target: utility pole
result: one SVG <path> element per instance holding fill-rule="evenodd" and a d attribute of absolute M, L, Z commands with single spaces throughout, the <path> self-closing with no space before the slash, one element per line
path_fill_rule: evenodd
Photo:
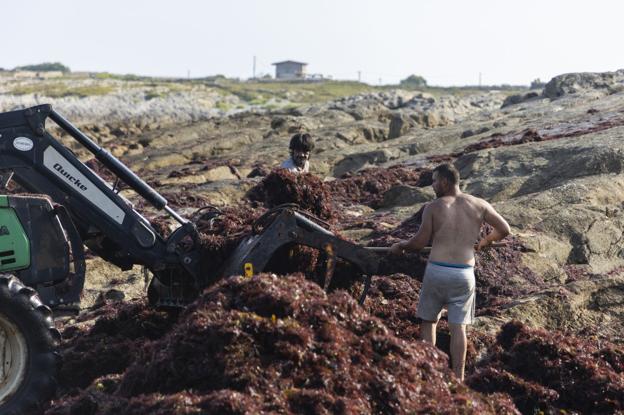
<path fill-rule="evenodd" d="M 479 80 L 478 84 L 480 88 L 482 85 L 482 74 L 483 73 L 479 72 Z"/>
<path fill-rule="evenodd" d="M 358 82 L 361 82 L 361 71 L 357 71 L 358 75 Z"/>
<path fill-rule="evenodd" d="M 253 79 L 257 78 L 256 77 L 256 57 L 254 54 L 253 59 Z"/>
<path fill-rule="evenodd" d="M 190 69 L 187 69 L 187 79 L 190 79 Z"/>

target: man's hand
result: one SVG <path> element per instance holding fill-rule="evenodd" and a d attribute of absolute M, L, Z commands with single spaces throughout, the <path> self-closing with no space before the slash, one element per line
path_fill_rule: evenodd
<path fill-rule="evenodd" d="M 388 252 L 389 255 L 402 255 L 405 253 L 405 249 L 403 244 L 402 242 L 398 242 L 398 243 L 393 244 L 390 248 Z"/>
<path fill-rule="evenodd" d="M 477 245 L 476 244 L 475 250 L 478 252 L 483 250 L 491 246 L 492 242 L 491 242 L 485 238 L 481 238 Z"/>

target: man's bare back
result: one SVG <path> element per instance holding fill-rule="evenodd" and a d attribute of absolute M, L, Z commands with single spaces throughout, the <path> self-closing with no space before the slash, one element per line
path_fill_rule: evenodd
<path fill-rule="evenodd" d="M 430 242 L 432 243 L 432 249 L 429 257 L 429 261 L 471 265 L 475 263 L 474 257 L 475 243 L 477 249 L 481 249 L 509 234 L 509 225 L 494 209 L 487 201 L 461 192 L 458 187 L 445 188 L 445 193 L 427 205 L 424 210 L 422 222 L 418 232 L 414 237 L 407 241 L 395 244 L 390 251 L 396 254 L 403 250 L 420 250 Z M 482 222 L 488 223 L 494 228 L 493 232 L 483 238 L 477 243 Z M 436 179 L 434 179 L 434 188 L 438 194 L 436 187 Z"/>
<path fill-rule="evenodd" d="M 470 195 L 462 193 L 456 196 L 443 196 L 432 202 L 427 208 L 431 211 L 430 218 L 432 222 L 432 248 L 429 260 L 449 263 L 474 265 L 474 248 L 479 236 L 480 227 L 486 214 L 487 208 L 485 201 Z"/>

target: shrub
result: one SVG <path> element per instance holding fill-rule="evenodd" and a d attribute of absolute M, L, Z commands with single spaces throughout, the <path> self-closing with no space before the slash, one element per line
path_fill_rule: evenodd
<path fill-rule="evenodd" d="M 37 72 L 56 71 L 60 71 L 66 73 L 70 72 L 70 68 L 58 62 L 51 63 L 47 62 L 45 63 L 35 64 L 31 65 L 27 65 L 15 68 L 15 70 L 33 71 Z"/>
<path fill-rule="evenodd" d="M 427 82 L 425 78 L 421 76 L 413 74 L 400 81 L 400 85 L 402 86 L 413 87 L 425 87 L 427 86 Z"/>

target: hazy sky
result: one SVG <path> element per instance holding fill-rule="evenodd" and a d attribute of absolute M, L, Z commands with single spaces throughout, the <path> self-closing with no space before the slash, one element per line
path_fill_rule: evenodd
<path fill-rule="evenodd" d="M 357 79 L 360 70 L 362 80 L 373 84 L 395 82 L 415 72 L 436 85 L 478 84 L 480 71 L 483 84 L 527 84 L 535 78 L 547 80 L 560 73 L 584 71 L 609 71 L 624 68 L 624 0 L 530 0 L 518 1 L 496 0 L 200 0 L 99 0 L 12 0 L 2 2 L 0 67 L 6 68 L 47 61 L 60 61 L 73 69 L 162 76 L 196 77 L 217 74 L 245 78 L 252 76 L 253 55 L 257 57 L 257 73 L 275 73 L 270 63 L 290 59 L 309 63 L 308 72 L 330 75 L 338 79 Z"/>

